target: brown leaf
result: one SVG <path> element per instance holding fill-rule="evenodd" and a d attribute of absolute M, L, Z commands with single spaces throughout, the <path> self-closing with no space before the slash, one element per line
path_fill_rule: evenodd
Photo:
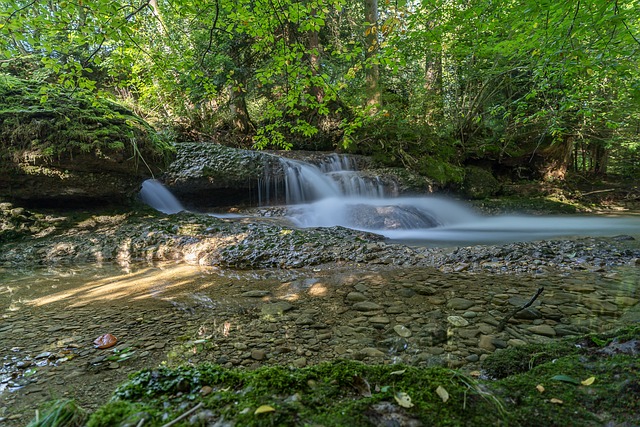
<path fill-rule="evenodd" d="M 107 334 L 102 335 L 95 339 L 93 343 L 96 348 L 101 349 L 106 349 L 114 346 L 117 342 L 117 338 L 111 334 L 107 333 Z"/>
<path fill-rule="evenodd" d="M 364 397 L 371 397 L 372 395 L 370 385 L 366 379 L 359 376 L 355 376 L 354 378 L 353 385 L 356 390 Z"/>
<path fill-rule="evenodd" d="M 536 386 L 536 389 L 539 391 L 537 392 L 543 393 L 545 390 L 544 386 L 541 384 L 540 384 Z"/>
<path fill-rule="evenodd" d="M 551 398 L 550 401 L 551 403 L 558 404 L 563 404 L 563 401 L 559 399 L 555 398 Z"/>

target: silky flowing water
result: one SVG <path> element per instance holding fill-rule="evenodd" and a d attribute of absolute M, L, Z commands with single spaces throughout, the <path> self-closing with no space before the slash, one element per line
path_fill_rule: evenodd
<path fill-rule="evenodd" d="M 447 274 L 436 269 L 360 268 L 341 269 L 337 266 L 312 269 L 239 271 L 169 264 L 121 267 L 116 265 L 62 267 L 27 270 L 0 270 L 0 306 L 3 312 L 0 327 L 0 415 L 15 425 L 24 425 L 36 407 L 53 398 L 73 398 L 89 410 L 105 402 L 115 388 L 134 370 L 168 364 L 211 362 L 230 367 L 254 367 L 266 364 L 303 366 L 323 361 L 350 358 L 375 363 L 407 363 L 420 366 L 441 365 L 473 370 L 479 368 L 482 360 L 496 349 L 608 329 L 621 324 L 640 320 L 640 271 L 635 267 L 618 267 L 606 273 L 574 272 L 567 274 L 497 276 L 460 272 Z M 500 320 L 528 301 L 541 286 L 545 290 L 530 308 L 513 317 L 503 332 L 497 331 Z M 116 347 L 100 350 L 93 347 L 92 340 L 108 332 L 119 338 Z"/>

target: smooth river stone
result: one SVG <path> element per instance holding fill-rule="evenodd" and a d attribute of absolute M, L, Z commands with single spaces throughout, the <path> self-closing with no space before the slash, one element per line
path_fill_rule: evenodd
<path fill-rule="evenodd" d="M 463 327 L 469 325 L 469 323 L 467 320 L 460 316 L 447 316 L 447 321 L 454 326 L 459 327 Z"/>
<path fill-rule="evenodd" d="M 353 308 L 358 311 L 369 311 L 378 310 L 382 308 L 383 307 L 373 302 L 368 301 L 364 301 L 362 302 L 358 302 L 353 305 Z"/>
<path fill-rule="evenodd" d="M 408 328 L 403 325 L 395 325 L 393 329 L 400 337 L 407 338 L 412 336 L 412 331 Z"/>
<path fill-rule="evenodd" d="M 554 328 L 549 325 L 545 324 L 540 324 L 542 325 L 537 325 L 529 327 L 528 330 L 533 333 L 539 335 L 547 336 L 551 337 L 556 336 L 556 332 Z"/>
<path fill-rule="evenodd" d="M 278 301 L 278 302 L 267 304 L 261 305 L 261 313 L 264 315 L 269 315 L 273 316 L 277 315 L 281 315 L 285 312 L 290 310 L 294 308 L 294 306 L 288 302 L 284 301 Z"/>
<path fill-rule="evenodd" d="M 270 291 L 258 290 L 252 290 L 254 291 L 250 291 L 244 292 L 240 295 L 244 297 L 257 298 L 262 297 L 270 295 Z"/>
<path fill-rule="evenodd" d="M 353 291 L 355 292 L 349 292 L 346 297 L 347 302 L 348 301 L 355 302 L 361 302 L 366 300 L 366 297 L 362 293 Z"/>
<path fill-rule="evenodd" d="M 475 305 L 475 302 L 467 299 L 461 298 L 451 298 L 447 303 L 447 307 L 448 307 L 455 310 L 466 310 Z"/>

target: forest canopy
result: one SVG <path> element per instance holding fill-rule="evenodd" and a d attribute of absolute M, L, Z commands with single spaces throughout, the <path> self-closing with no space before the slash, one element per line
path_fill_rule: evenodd
<path fill-rule="evenodd" d="M 563 178 L 568 170 L 598 175 L 617 173 L 632 177 L 640 172 L 640 3 L 636 0 L 555 1 L 545 0 L 433 0 L 429 1 L 261 0 L 146 0 L 131 2 L 116 0 L 0 0 L 0 72 L 40 83 L 43 103 L 54 86 L 116 100 L 176 140 L 212 140 L 243 147 L 324 150 L 340 149 L 372 155 L 386 164 L 404 165 L 445 182 L 461 180 L 463 165 L 488 165 L 496 172 L 524 178 Z"/>

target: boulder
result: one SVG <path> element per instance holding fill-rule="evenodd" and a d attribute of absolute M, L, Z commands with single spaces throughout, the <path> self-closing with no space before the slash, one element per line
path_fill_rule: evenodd
<path fill-rule="evenodd" d="M 0 75 L 0 171 L 0 198 L 28 206 L 87 206 L 130 203 L 137 193 L 143 180 L 158 172 L 166 153 L 171 151 L 170 145 L 162 141 L 150 126 L 127 109 L 109 101 L 85 95 L 74 94 L 63 89 L 23 80 L 7 75 Z"/>
<path fill-rule="evenodd" d="M 465 174 L 462 186 L 462 190 L 464 195 L 472 199 L 483 199 L 497 194 L 501 188 L 500 184 L 490 171 L 476 166 L 467 166 L 465 169 Z"/>
<path fill-rule="evenodd" d="M 190 208 L 200 208 L 239 205 L 248 206 L 285 204 L 285 170 L 287 160 L 302 162 L 317 166 L 319 170 L 333 176 L 340 187 L 341 180 L 354 180 L 353 175 L 344 175 L 340 166 L 347 170 L 358 170 L 357 179 L 365 186 L 384 188 L 385 194 L 396 195 L 410 193 L 431 193 L 434 187 L 428 179 L 397 168 L 373 169 L 371 161 L 367 157 L 354 155 L 342 156 L 328 152 L 281 152 L 253 151 L 233 148 L 210 142 L 176 144 L 176 158 L 166 171 L 162 178 L 163 182 L 180 201 Z"/>

